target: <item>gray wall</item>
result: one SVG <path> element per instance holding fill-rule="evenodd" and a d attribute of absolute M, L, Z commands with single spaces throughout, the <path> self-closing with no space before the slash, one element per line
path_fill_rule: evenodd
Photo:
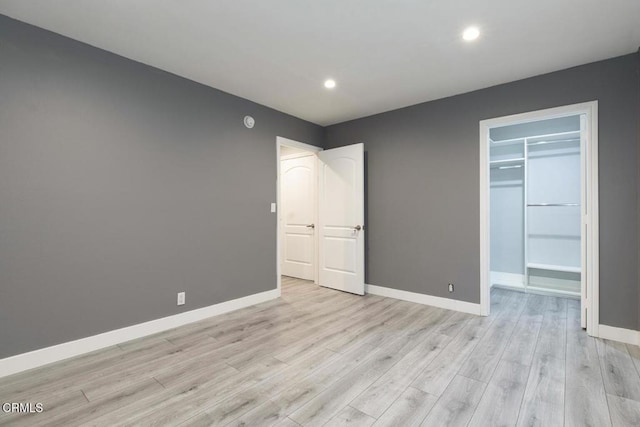
<path fill-rule="evenodd" d="M 632 54 L 410 107 L 331 126 L 326 131 L 326 144 L 329 148 L 363 141 L 368 157 L 368 283 L 478 303 L 479 299 L 479 120 L 592 100 L 599 100 L 600 184 L 600 321 L 608 325 L 634 329 L 639 327 L 638 292 L 638 133 L 640 114 L 637 54 Z M 448 295 L 447 282 L 456 283 L 456 292 Z"/>
<path fill-rule="evenodd" d="M 276 160 L 275 141 L 278 135 L 321 146 L 325 131 L 320 127 L 273 110 L 13 20 L 0 15 L 0 358 L 276 288 L 276 216 L 268 210 L 275 197 Z M 256 127 L 250 131 L 241 122 L 246 113 L 256 117 Z M 186 290 L 187 305 L 176 307 L 176 292 Z"/>

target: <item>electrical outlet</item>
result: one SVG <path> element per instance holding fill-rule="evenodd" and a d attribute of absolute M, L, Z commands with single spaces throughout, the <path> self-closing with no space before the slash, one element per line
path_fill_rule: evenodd
<path fill-rule="evenodd" d="M 177 295 L 177 305 L 184 305 L 185 303 L 185 292 L 179 292 Z"/>
<path fill-rule="evenodd" d="M 454 284 L 450 283 L 448 285 L 448 291 L 451 293 L 455 292 L 454 291 Z"/>

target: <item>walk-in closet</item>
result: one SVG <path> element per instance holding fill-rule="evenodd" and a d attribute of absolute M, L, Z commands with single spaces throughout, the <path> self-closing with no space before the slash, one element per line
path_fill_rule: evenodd
<path fill-rule="evenodd" d="M 561 295 L 579 298 L 581 293 L 581 253 L 583 247 L 581 239 L 582 167 L 582 158 L 584 127 L 584 117 L 577 115 L 493 128 L 490 131 L 489 151 L 490 165 L 490 205 L 491 285 L 535 293 Z"/>

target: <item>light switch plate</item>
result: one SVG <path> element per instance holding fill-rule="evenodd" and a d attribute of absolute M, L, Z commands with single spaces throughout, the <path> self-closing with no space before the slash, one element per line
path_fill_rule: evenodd
<path fill-rule="evenodd" d="M 271 213 L 275 213 L 276 211 L 276 203 L 271 203 Z"/>

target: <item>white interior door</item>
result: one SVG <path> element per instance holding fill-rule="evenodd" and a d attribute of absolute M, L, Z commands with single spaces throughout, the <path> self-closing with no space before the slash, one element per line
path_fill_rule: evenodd
<path fill-rule="evenodd" d="M 364 294 L 364 159 L 363 143 L 327 150 L 317 153 L 320 160 L 319 168 L 319 285 L 362 295 Z"/>
<path fill-rule="evenodd" d="M 282 262 L 281 271 L 283 275 L 309 280 L 314 280 L 315 242 L 316 183 L 316 157 L 312 154 L 281 160 L 281 196 Z"/>

